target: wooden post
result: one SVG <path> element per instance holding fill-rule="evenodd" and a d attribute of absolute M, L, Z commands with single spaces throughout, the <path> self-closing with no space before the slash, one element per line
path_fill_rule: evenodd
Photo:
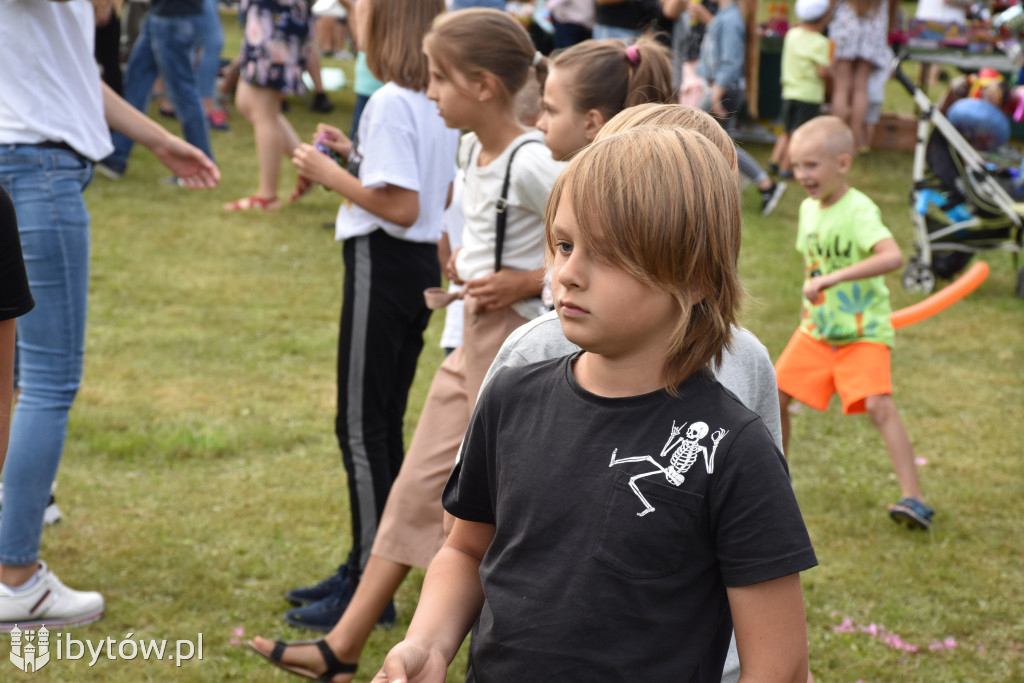
<path fill-rule="evenodd" d="M 746 45 L 745 68 L 747 106 L 750 117 L 754 119 L 758 119 L 759 113 L 758 101 L 759 95 L 760 45 L 759 24 L 758 20 L 760 0 L 738 0 L 741 4 L 741 9 L 746 26 Z"/>

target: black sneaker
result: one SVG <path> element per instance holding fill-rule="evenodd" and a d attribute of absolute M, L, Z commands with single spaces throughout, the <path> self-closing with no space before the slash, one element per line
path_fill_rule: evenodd
<path fill-rule="evenodd" d="M 313 586 L 300 587 L 289 590 L 284 597 L 295 606 L 300 606 L 319 601 L 345 589 L 348 582 L 348 566 L 344 564 L 338 567 L 338 571 Z"/>
<path fill-rule="evenodd" d="M 763 216 L 768 216 L 775 209 L 786 190 L 787 186 L 785 182 L 775 182 L 769 189 L 761 191 L 762 198 L 761 211 Z"/>
<path fill-rule="evenodd" d="M 354 592 L 354 587 L 346 579 L 343 589 L 316 602 L 289 610 L 285 613 L 284 621 L 290 625 L 325 633 L 331 631 L 338 622 L 350 603 Z M 396 614 L 393 601 L 389 601 L 376 623 L 386 629 L 391 628 L 396 623 Z"/>
<path fill-rule="evenodd" d="M 329 113 L 334 109 L 334 105 L 327 97 L 325 93 L 319 92 L 320 93 L 315 93 L 314 98 L 308 107 L 310 111 L 322 113 Z"/>

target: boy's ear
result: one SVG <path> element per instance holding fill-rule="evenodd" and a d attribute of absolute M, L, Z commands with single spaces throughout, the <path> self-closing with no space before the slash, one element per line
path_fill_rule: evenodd
<path fill-rule="evenodd" d="M 604 125 L 607 121 L 604 115 L 596 109 L 590 109 L 584 115 L 584 135 L 588 142 L 592 142 L 595 138 L 598 132 Z"/>
<path fill-rule="evenodd" d="M 844 152 L 837 157 L 837 164 L 839 173 L 844 175 L 851 169 L 853 158 L 852 154 Z"/>

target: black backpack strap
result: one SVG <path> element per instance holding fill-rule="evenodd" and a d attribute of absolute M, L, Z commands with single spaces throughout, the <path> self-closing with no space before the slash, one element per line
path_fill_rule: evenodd
<path fill-rule="evenodd" d="M 540 139 L 528 139 L 513 148 L 510 155 L 500 195 L 496 204 L 496 235 L 494 272 L 498 272 L 501 268 L 503 248 L 506 230 L 508 197 L 513 159 L 520 148 L 531 143 L 544 144 Z"/>

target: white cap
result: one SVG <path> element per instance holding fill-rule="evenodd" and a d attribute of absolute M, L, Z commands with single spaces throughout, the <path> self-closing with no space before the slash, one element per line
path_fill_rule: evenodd
<path fill-rule="evenodd" d="M 825 15 L 829 8 L 830 4 L 829 0 L 797 0 L 795 6 L 796 17 L 802 22 L 815 22 L 821 19 Z"/>

